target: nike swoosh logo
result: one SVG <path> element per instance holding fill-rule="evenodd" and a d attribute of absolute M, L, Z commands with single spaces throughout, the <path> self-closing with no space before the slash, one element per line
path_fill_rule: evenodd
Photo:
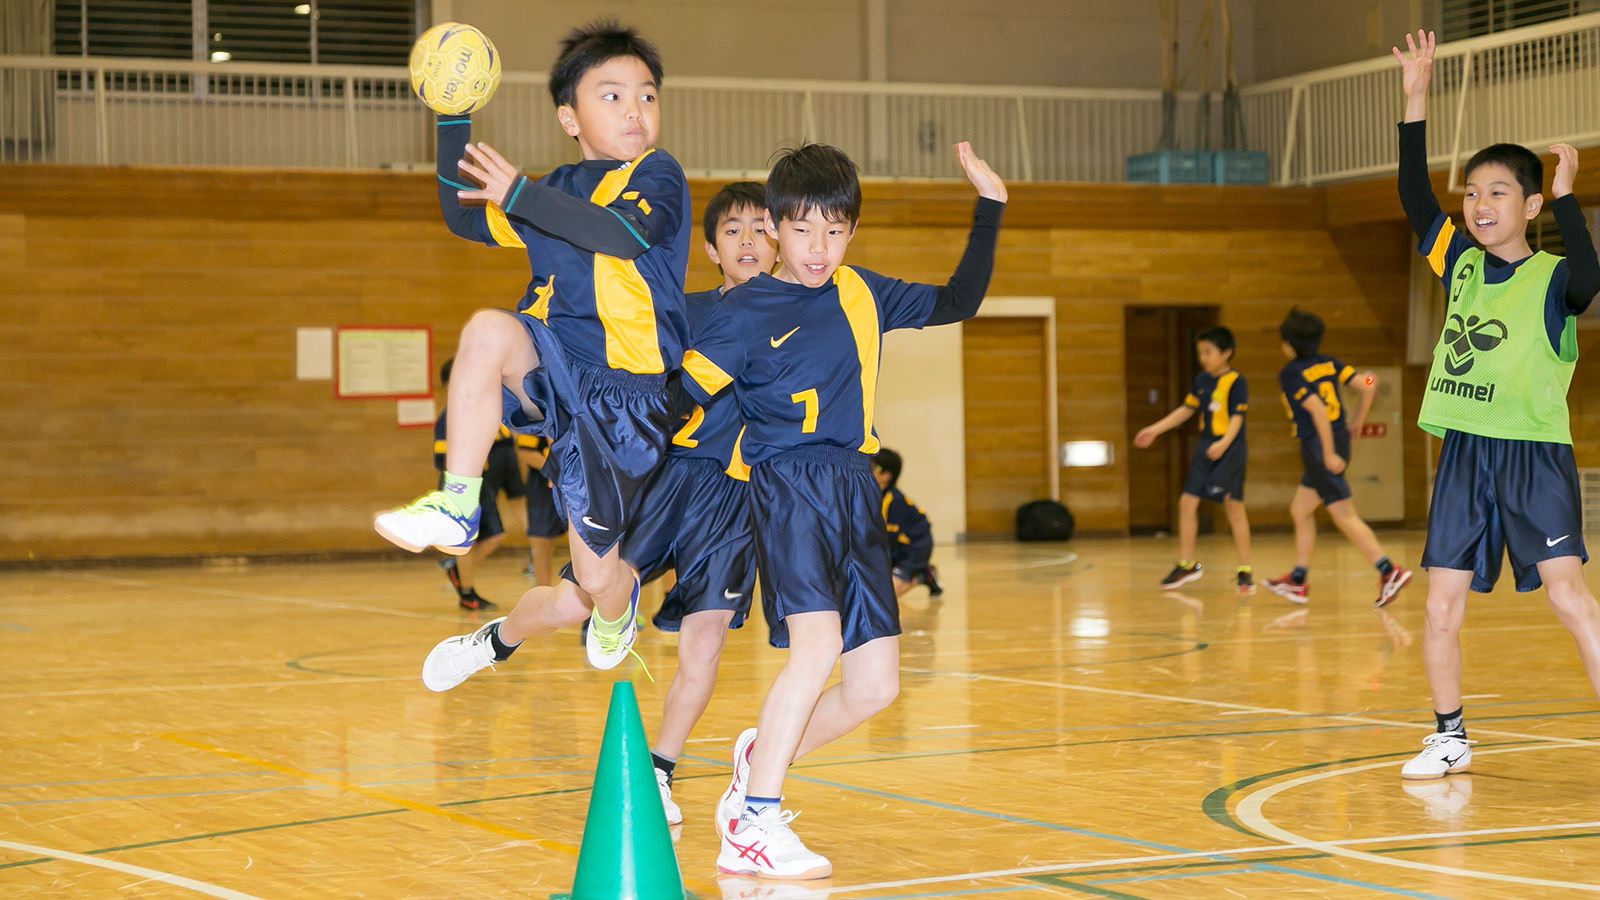
<path fill-rule="evenodd" d="M 726 590 L 723 591 L 723 598 L 731 601 L 741 599 L 743 595 L 742 591 L 737 593 Z"/>
<path fill-rule="evenodd" d="M 589 516 L 585 515 L 581 519 L 584 524 L 592 528 L 603 531 L 609 531 L 610 529 L 593 521 Z"/>
<path fill-rule="evenodd" d="M 798 326 L 780 338 L 769 338 L 769 342 L 774 349 L 781 347 L 788 339 L 798 331 Z"/>
<path fill-rule="evenodd" d="M 1553 539 L 1547 539 L 1546 541 L 1547 547 L 1553 547 L 1570 537 L 1570 534 Z"/>

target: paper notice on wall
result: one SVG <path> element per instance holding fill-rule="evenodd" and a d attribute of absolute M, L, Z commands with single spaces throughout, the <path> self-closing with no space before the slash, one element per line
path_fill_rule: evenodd
<path fill-rule="evenodd" d="M 397 401 L 397 422 L 400 427 L 417 427 L 433 425 L 435 418 L 435 411 L 433 399 L 401 399 Z"/>
<path fill-rule="evenodd" d="M 296 330 L 296 379 L 304 381 L 330 380 L 333 375 L 333 329 L 326 327 L 303 327 Z"/>
<path fill-rule="evenodd" d="M 342 398 L 402 398 L 431 397 L 430 329 L 423 327 L 340 327 L 337 333 L 337 395 Z"/>

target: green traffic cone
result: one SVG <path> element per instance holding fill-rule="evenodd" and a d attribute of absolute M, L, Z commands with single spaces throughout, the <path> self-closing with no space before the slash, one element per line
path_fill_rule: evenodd
<path fill-rule="evenodd" d="M 613 689 L 580 852 L 571 900 L 684 900 L 685 893 L 633 687 L 630 682 L 616 682 Z"/>

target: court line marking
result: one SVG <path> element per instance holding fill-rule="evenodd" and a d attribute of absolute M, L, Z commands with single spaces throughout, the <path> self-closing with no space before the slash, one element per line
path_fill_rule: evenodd
<path fill-rule="evenodd" d="M 1063 682 L 1052 682 L 964 672 L 917 670 L 921 674 L 999 682 L 1153 700 L 1165 702 L 1204 706 L 1270 715 L 1321 718 L 1352 723 L 1435 731 L 1436 724 L 1396 721 L 1338 713 L 1313 713 L 1290 709 L 1256 706 L 1195 698 L 1090 686 Z M 1476 728 L 1472 728 L 1475 734 L 1572 746 L 1600 747 L 1600 741 Z"/>
<path fill-rule="evenodd" d="M 284 774 L 360 795 L 394 806 L 443 818 L 449 821 L 465 825 L 574 857 L 578 856 L 579 848 L 569 844 L 538 837 L 532 834 L 429 804 L 419 802 L 385 791 L 378 790 L 343 780 L 322 775 L 296 767 L 259 758 L 174 734 L 158 735 L 164 740 Z"/>
<path fill-rule="evenodd" d="M 196 587 L 179 584 L 165 584 L 118 576 L 97 575 L 85 572 L 52 572 L 53 577 L 71 580 L 83 580 L 171 592 L 175 591 L 187 593 L 255 601 L 273 602 L 307 607 L 324 610 L 337 610 L 379 614 L 432 621 L 444 621 L 459 622 L 459 617 L 452 615 L 419 613 L 387 607 L 344 603 L 205 587 Z"/>
<path fill-rule="evenodd" d="M 71 852 L 22 843 L 0 840 L 0 847 L 27 853 L 138 876 L 150 881 L 168 884 L 225 900 L 262 900 L 256 896 L 210 884 L 174 874 Z"/>
<path fill-rule="evenodd" d="M 827 888 L 828 895 L 846 892 L 881 890 L 967 880 L 976 881 L 1020 876 L 1058 874 L 1107 866 L 1134 865 L 1200 859 L 1213 859 L 1223 862 L 1233 862 L 1232 857 L 1314 848 L 1315 844 L 1294 842 L 1229 849 L 1135 856 L 1082 862 L 1050 864 L 902 880 Z M 1320 843 L 1330 847 L 1337 847 L 1384 843 L 1403 843 L 1414 841 L 1540 831 L 1565 831 L 1600 826 L 1600 822 L 1586 822 L 1448 832 L 1421 833 L 1340 840 Z M 1589 890 L 1596 890 L 1596 886 L 1584 886 Z"/>
<path fill-rule="evenodd" d="M 1438 874 L 1532 886 L 1553 887 L 1600 893 L 1600 884 L 1541 879 L 1386 857 L 1345 848 L 1343 842 L 1320 842 L 1276 826 L 1261 810 L 1267 800 L 1284 791 L 1316 781 L 1364 771 L 1392 766 L 1393 760 L 1317 772 L 1249 793 L 1235 807 L 1234 814 L 1242 824 L 1262 834 L 1292 843 L 1296 848 L 1313 849 L 1356 860 Z M 1559 749 L 1570 749 L 1570 745 L 1543 745 L 1486 749 L 1476 755 L 1486 755 Z M 1544 830 L 1549 826 L 1524 826 L 1487 832 L 1463 832 L 1460 836 L 1494 833 L 1515 833 Z M 1600 826 L 1600 821 L 1562 826 L 1561 829 Z"/>

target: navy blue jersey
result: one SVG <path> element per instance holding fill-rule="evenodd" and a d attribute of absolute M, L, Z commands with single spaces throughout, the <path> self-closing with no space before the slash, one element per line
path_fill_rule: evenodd
<path fill-rule="evenodd" d="M 1346 420 L 1340 387 L 1350 382 L 1356 375 L 1355 369 L 1330 356 L 1319 354 L 1306 359 L 1293 360 L 1282 369 L 1279 376 L 1282 395 L 1293 423 L 1294 435 L 1299 440 L 1317 439 L 1316 429 L 1310 413 L 1302 404 L 1311 395 L 1319 396 L 1325 406 L 1329 423 L 1335 434 L 1346 430 Z"/>
<path fill-rule="evenodd" d="M 640 374 L 660 374 L 677 369 L 689 332 L 683 308 L 683 287 L 691 235 L 688 185 L 680 165 L 665 151 L 651 150 L 633 161 L 589 160 L 562 166 L 534 182 L 518 180 L 505 200 L 506 210 L 518 209 L 519 195 L 531 185 L 544 186 L 609 209 L 645 249 L 635 258 L 625 259 L 589 251 L 493 205 L 444 210 L 454 233 L 493 246 L 526 248 L 533 275 L 517 310 L 547 323 L 570 358 L 593 366 L 614 368 Z M 460 186 L 444 176 L 448 148 L 464 146 L 471 126 L 466 119 L 441 120 L 439 130 L 443 192 Z"/>
<path fill-rule="evenodd" d="M 1248 409 L 1248 391 L 1246 380 L 1236 371 L 1230 369 L 1218 376 L 1202 372 L 1195 377 L 1190 392 L 1185 399 L 1185 405 L 1197 411 L 1198 427 L 1201 445 L 1206 446 L 1226 435 L 1232 415 L 1243 416 Z M 1243 440 L 1242 430 L 1235 441 Z"/>
<path fill-rule="evenodd" d="M 730 476 L 748 481 L 748 469 L 739 455 L 739 440 L 742 424 L 737 400 L 729 391 L 710 399 L 703 405 L 695 405 L 693 396 L 686 399 L 682 425 L 676 431 L 668 447 L 668 456 L 707 459 L 720 463 Z M 715 289 L 686 295 L 685 306 L 691 333 L 696 332 L 722 299 L 722 290 Z"/>
<path fill-rule="evenodd" d="M 930 522 L 925 513 L 896 487 L 890 487 L 883 494 L 882 512 L 891 544 L 891 557 L 895 567 L 916 570 L 926 567 L 934 545 Z"/>
<path fill-rule="evenodd" d="M 763 274 L 727 292 L 701 325 L 684 360 L 684 385 L 701 403 L 733 384 L 745 429 L 739 445 L 744 461 L 751 467 L 787 450 L 808 446 L 844 448 L 871 455 L 880 449 L 873 425 L 882 334 L 893 329 L 923 327 L 934 309 L 940 288 L 933 285 L 909 283 L 850 266 L 840 266 L 829 283 L 814 289 Z"/>

